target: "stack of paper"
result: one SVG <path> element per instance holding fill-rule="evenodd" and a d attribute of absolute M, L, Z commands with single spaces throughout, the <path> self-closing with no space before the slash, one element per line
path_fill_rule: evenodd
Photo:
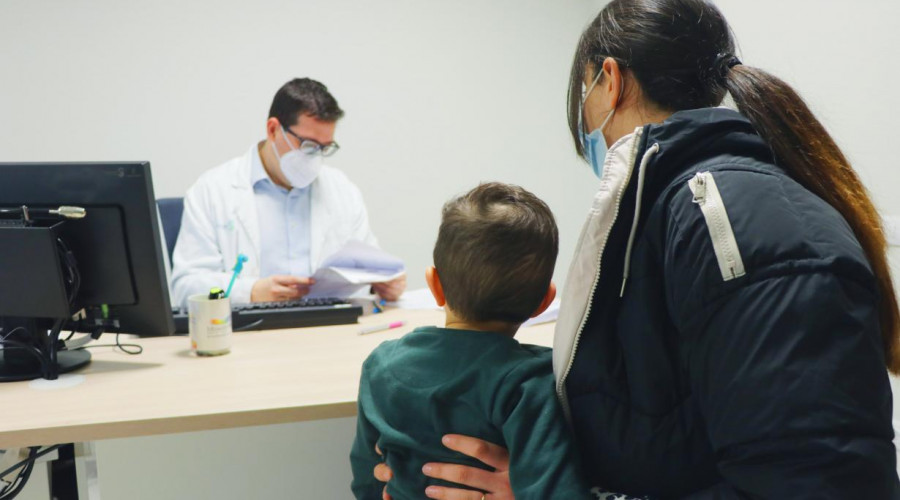
<path fill-rule="evenodd" d="M 428 288 L 420 288 L 422 289 L 410 290 L 405 291 L 399 299 L 395 302 L 388 303 L 389 306 L 395 307 L 406 310 L 440 310 L 443 308 L 438 306 L 432 294 Z"/>
<path fill-rule="evenodd" d="M 539 315 L 526 321 L 521 327 L 528 327 L 551 322 L 556 321 L 558 317 L 560 309 L 560 299 L 556 298 L 551 303 L 546 310 Z"/>
<path fill-rule="evenodd" d="M 388 305 L 402 309 L 409 310 L 438 310 L 442 309 L 435 301 L 430 291 L 426 288 L 414 290 L 408 290 L 395 302 L 389 303 Z M 560 299 L 556 298 L 548 307 L 544 312 L 534 318 L 532 318 L 523 323 L 522 327 L 528 327 L 556 321 L 560 310 Z"/>
<path fill-rule="evenodd" d="M 358 241 L 350 241 L 340 250 L 326 259 L 312 277 L 316 281 L 307 297 L 312 298 L 332 297 L 345 298 L 354 294 L 375 283 L 387 282 L 402 276 L 405 272 L 404 264 L 400 259 L 374 247 Z"/>

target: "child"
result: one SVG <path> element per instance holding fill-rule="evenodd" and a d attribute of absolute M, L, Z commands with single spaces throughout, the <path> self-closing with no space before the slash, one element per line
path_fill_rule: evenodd
<path fill-rule="evenodd" d="M 443 447 L 441 437 L 449 433 L 469 435 L 501 445 L 510 451 L 510 480 L 516 499 L 591 498 L 588 487 L 581 477 L 572 439 L 556 397 L 549 348 L 519 344 L 513 337 L 521 323 L 546 309 L 557 293 L 551 280 L 558 249 L 558 232 L 552 213 L 544 202 L 520 187 L 493 183 L 482 185 L 444 205 L 439 233 L 433 255 L 435 265 L 426 271 L 426 281 L 438 304 L 446 307 L 446 328 L 420 327 L 398 340 L 385 342 L 375 349 L 363 365 L 358 402 L 358 430 L 351 454 L 353 476 L 352 489 L 357 499 L 381 499 L 384 485 L 373 478 L 373 469 L 382 459 L 375 451 L 376 443 L 394 474 L 386 490 L 396 500 L 424 498 L 428 484 L 454 485 L 425 477 L 421 467 L 427 462 L 449 462 L 486 467 L 472 459 Z"/>

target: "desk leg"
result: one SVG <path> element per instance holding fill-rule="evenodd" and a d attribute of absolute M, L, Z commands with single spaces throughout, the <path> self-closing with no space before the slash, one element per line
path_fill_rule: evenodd
<path fill-rule="evenodd" d="M 67 444 L 58 449 L 59 457 L 49 464 L 50 486 L 51 500 L 100 500 L 98 471 L 95 446 L 91 441 L 86 443 Z"/>
<path fill-rule="evenodd" d="M 50 488 L 50 496 L 51 500 L 78 500 L 77 480 L 73 444 L 67 444 L 62 446 L 57 450 L 58 456 L 56 460 L 51 461 L 48 465 L 48 469 Z"/>
<path fill-rule="evenodd" d="M 96 448 L 94 442 L 83 442 L 75 445 L 77 482 L 79 487 L 79 500 L 100 500 L 100 494 L 99 479 Z"/>

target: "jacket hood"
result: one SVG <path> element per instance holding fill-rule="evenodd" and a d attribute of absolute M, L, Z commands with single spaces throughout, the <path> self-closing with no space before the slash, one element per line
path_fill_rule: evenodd
<path fill-rule="evenodd" d="M 757 133 L 748 119 L 736 111 L 722 107 L 680 111 L 673 114 L 661 124 L 645 125 L 642 144 L 640 148 L 641 154 L 654 144 L 659 144 L 659 150 L 648 167 L 646 185 L 647 193 L 651 200 L 670 183 L 687 170 L 707 160 L 728 155 L 754 159 L 767 164 L 775 164 L 771 149 Z"/>

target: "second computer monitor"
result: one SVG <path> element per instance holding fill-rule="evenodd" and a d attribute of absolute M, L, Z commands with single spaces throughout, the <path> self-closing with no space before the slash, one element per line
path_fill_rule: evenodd
<path fill-rule="evenodd" d="M 85 307 L 101 306 L 119 320 L 121 332 L 150 336 L 169 335 L 174 333 L 158 218 L 149 163 L 143 162 L 125 163 L 0 163 L 0 207 L 8 208 L 24 206 L 39 210 L 67 205 L 81 207 L 87 211 L 83 219 L 64 220 L 57 234 L 75 257 L 80 277 L 80 285 L 72 303 L 73 311 Z M 24 316 L 13 310 L 0 310 L 0 316 Z"/>

